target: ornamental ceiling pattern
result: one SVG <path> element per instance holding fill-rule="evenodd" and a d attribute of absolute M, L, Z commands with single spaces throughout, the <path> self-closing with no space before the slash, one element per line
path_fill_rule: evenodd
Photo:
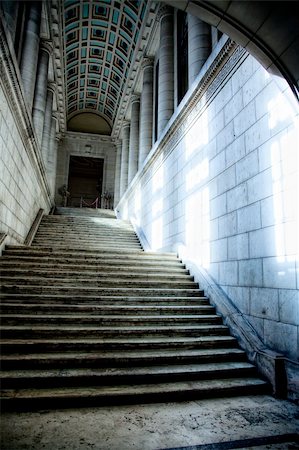
<path fill-rule="evenodd" d="M 118 110 L 123 90 L 133 58 L 146 8 L 146 0 L 103 0 L 99 1 L 93 0 L 64 0 L 64 44 L 66 73 L 67 119 L 79 113 L 86 112 L 97 112 L 112 126 Z"/>

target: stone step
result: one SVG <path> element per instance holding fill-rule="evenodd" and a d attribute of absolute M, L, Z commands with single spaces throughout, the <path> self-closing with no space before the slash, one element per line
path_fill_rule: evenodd
<path fill-rule="evenodd" d="M 18 313 L 33 314 L 42 312 L 45 313 L 51 312 L 56 313 L 71 314 L 84 312 L 92 315 L 97 313 L 113 315 L 126 315 L 139 314 L 143 315 L 147 314 L 152 315 L 161 315 L 170 314 L 174 315 L 201 314 L 215 314 L 215 308 L 210 305 L 183 305 L 179 306 L 175 305 L 162 306 L 153 304 L 154 305 L 127 305 L 129 304 L 119 305 L 114 304 L 108 305 L 102 305 L 101 303 L 93 304 L 74 304 L 68 305 L 61 303 L 51 304 L 29 303 L 14 303 L 2 301 L 1 308 L 2 313 L 9 314 Z"/>
<path fill-rule="evenodd" d="M 94 279 L 107 279 L 120 280 L 126 278 L 130 281 L 139 281 L 167 282 L 170 278 L 172 282 L 178 282 L 193 281 L 194 277 L 185 273 L 182 274 L 173 272 L 162 272 L 158 273 L 154 272 L 149 272 L 144 270 L 140 273 L 138 269 L 132 273 L 131 271 L 116 271 L 114 268 L 103 272 L 96 270 L 85 270 L 81 271 L 81 267 L 79 265 L 76 270 L 70 270 L 66 269 L 62 271 L 58 268 L 49 270 L 48 268 L 40 269 L 36 268 L 32 269 L 15 267 L 14 270 L 1 267 L 1 274 L 2 280 L 13 279 L 17 278 L 21 280 L 24 278 L 32 278 L 41 277 L 42 279 L 47 278 L 59 279 L 64 278 L 69 280 L 74 278 L 79 279 L 90 279 L 90 282 L 94 282 Z"/>
<path fill-rule="evenodd" d="M 191 337 L 167 337 L 153 338 L 145 337 L 136 339 L 129 336 L 125 338 L 101 338 L 69 339 L 66 337 L 62 338 L 44 339 L 21 339 L 1 340 L 1 348 L 2 354 L 11 353 L 23 354 L 26 353 L 36 353 L 62 351 L 90 351 L 117 350 L 119 351 L 129 349 L 143 350 L 144 349 L 203 349 L 229 347 L 237 347 L 238 344 L 235 338 L 231 336 L 213 336 Z"/>
<path fill-rule="evenodd" d="M 37 235 L 47 235 L 45 234 L 53 235 L 61 233 L 70 232 L 74 234 L 81 233 L 79 234 L 87 233 L 85 234 L 101 233 L 110 235 L 114 234 L 118 236 L 132 236 L 137 237 L 137 236 L 133 228 L 127 226 L 123 227 L 119 226 L 113 226 L 112 228 L 110 224 L 98 223 L 94 223 L 90 222 L 87 227 L 87 224 L 63 223 L 58 223 L 54 225 L 53 223 L 42 223 L 37 231 Z"/>
<path fill-rule="evenodd" d="M 104 277 L 104 279 L 100 279 L 84 277 L 72 278 L 56 278 L 49 274 L 49 277 L 43 276 L 36 277 L 32 276 L 17 276 L 18 286 L 40 286 L 47 289 L 51 286 L 55 288 L 67 287 L 67 286 L 76 288 L 76 287 L 97 288 L 108 288 L 121 289 L 125 288 L 136 289 L 146 289 L 154 290 L 155 288 L 162 289 L 198 289 L 198 284 L 191 280 L 185 279 L 179 280 L 165 279 L 167 280 L 156 279 L 152 277 L 137 279 L 126 277 L 122 278 Z M 14 283 L 14 279 L 8 276 L 2 276 L 2 283 L 3 289 Z"/>
<path fill-rule="evenodd" d="M 111 260 L 110 264 L 98 263 L 91 261 L 84 262 L 80 261 L 76 264 L 74 262 L 66 264 L 65 259 L 62 263 L 58 260 L 49 262 L 43 258 L 39 258 L 38 262 L 26 259 L 18 260 L 20 259 L 12 260 L 3 258 L 0 262 L 1 273 L 18 270 L 44 271 L 63 271 L 63 273 L 76 271 L 80 268 L 80 272 L 87 272 L 108 273 L 117 271 L 118 274 L 131 274 L 133 270 L 135 274 L 163 274 L 166 276 L 178 274 L 183 275 L 190 275 L 189 270 L 186 269 L 183 264 L 173 265 L 172 266 L 164 265 L 148 264 L 144 265 L 137 262 L 133 263 L 126 263 L 125 261 L 121 261 L 121 263 Z"/>
<path fill-rule="evenodd" d="M 1 323 L 4 325 L 31 324 L 53 324 L 57 323 L 64 324 L 85 324 L 109 326 L 133 326 L 137 325 L 144 326 L 154 326 L 163 324 L 188 325 L 203 323 L 210 324 L 221 324 L 221 317 L 215 314 L 181 315 L 152 315 L 154 316 L 146 315 L 145 316 L 139 315 L 115 315 L 93 314 L 66 314 L 64 315 L 60 313 L 54 314 L 22 314 L 1 314 Z"/>
<path fill-rule="evenodd" d="M 54 249 L 51 247 L 41 247 L 11 246 L 7 246 L 4 252 L 4 255 L 32 256 L 36 255 L 40 255 L 44 257 L 49 256 L 53 256 L 58 257 L 62 256 L 66 257 L 82 257 L 95 258 L 104 257 L 120 259 L 146 260 L 157 261 L 179 261 L 175 253 L 161 253 L 145 252 L 142 250 L 119 250 L 117 253 L 115 250 L 103 249 L 99 252 L 84 248 L 74 249 L 65 248 Z"/>
<path fill-rule="evenodd" d="M 134 249 L 137 251 L 142 249 L 141 245 L 137 243 L 133 243 L 127 244 L 124 242 L 123 244 L 113 243 L 115 244 L 110 244 L 106 242 L 102 244 L 99 242 L 82 242 L 74 240 L 72 241 L 57 243 L 54 242 L 51 244 L 53 249 L 59 249 L 74 250 L 76 249 L 81 250 L 83 245 L 86 250 L 91 250 L 95 251 L 96 250 L 101 251 L 107 249 L 107 250 L 122 251 L 133 251 Z M 34 248 L 44 247 L 46 244 L 49 245 L 49 241 L 45 242 L 35 242 L 33 245 Z"/>
<path fill-rule="evenodd" d="M 4 410 L 15 409 L 42 409 L 51 407 L 56 408 L 61 407 L 66 408 L 70 408 L 78 405 L 82 406 L 100 406 L 110 404 L 120 404 L 171 401 L 184 401 L 198 399 L 231 396 L 260 394 L 264 395 L 269 393 L 269 387 L 266 382 L 257 378 L 249 377 L 244 377 L 240 378 L 223 378 L 212 380 L 187 381 L 143 384 L 132 385 L 132 384 L 113 386 L 86 387 L 54 389 L 37 389 L 7 390 L 3 391 L 1 399 Z"/>
<path fill-rule="evenodd" d="M 245 352 L 237 348 L 218 348 L 220 349 L 164 350 L 166 349 L 144 350 L 130 350 L 91 352 L 76 351 L 72 352 L 64 352 L 56 351 L 55 353 L 17 354 L 2 355 L 2 370 L 21 370 L 50 367 L 48 368 L 70 368 L 117 367 L 138 365 L 138 366 L 178 364 L 182 363 L 199 364 L 233 361 L 237 362 L 246 360 L 246 356 Z"/>
<path fill-rule="evenodd" d="M 62 207 L 56 207 L 55 210 L 55 215 L 52 217 L 55 217 L 60 214 L 66 215 L 69 214 L 78 216 L 82 215 L 85 217 L 90 215 L 94 216 L 105 217 L 116 220 L 116 216 L 114 210 L 110 209 L 98 208 L 92 208 L 84 207 L 80 208 Z"/>
<path fill-rule="evenodd" d="M 54 306 L 60 303 L 71 307 L 79 305 L 87 305 L 116 306 L 114 307 L 125 305 L 133 306 L 138 305 L 154 307 L 159 307 L 164 305 L 173 307 L 180 306 L 191 306 L 210 305 L 208 298 L 203 296 L 185 297 L 163 296 L 120 296 L 88 295 L 81 296 L 74 294 L 70 296 L 68 295 L 53 295 L 29 294 L 21 293 L 17 294 L 1 293 L 0 291 L 0 298 L 2 303 L 7 302 L 15 304 L 20 306 L 26 302 L 38 302 L 39 305 L 50 305 Z"/>
<path fill-rule="evenodd" d="M 133 326 L 119 326 L 81 325 L 50 324 L 46 325 L 23 325 L 7 326 L 1 325 L 0 330 L 2 339 L 15 339 L 53 338 L 65 338 L 66 335 L 69 338 L 93 338 L 106 337 L 104 338 L 128 336 L 137 338 L 145 337 L 154 337 L 158 336 L 171 337 L 175 336 L 185 337 L 218 336 L 229 335 L 228 328 L 221 324 L 168 325 L 146 326 L 135 325 Z"/>
<path fill-rule="evenodd" d="M 50 384 L 53 387 L 87 386 L 116 385 L 127 383 L 135 384 L 164 382 L 163 380 L 174 381 L 185 380 L 185 381 L 221 378 L 228 378 L 244 376 L 248 377 L 256 375 L 256 370 L 254 366 L 247 362 L 221 362 L 217 363 L 193 364 L 184 365 L 184 364 L 164 366 L 164 365 L 126 367 L 110 368 L 77 369 L 69 368 L 63 370 L 57 369 L 22 370 L 20 371 L 16 370 L 2 371 L 1 376 L 2 389 L 13 389 L 17 387 L 28 388 L 48 388 Z"/>
<path fill-rule="evenodd" d="M 159 296 L 188 297 L 202 297 L 204 294 L 202 290 L 189 288 L 149 288 L 137 288 L 128 287 L 116 288 L 88 286 L 53 286 L 49 284 L 45 285 L 24 285 L 13 283 L 2 283 L 2 287 L 0 293 L 10 293 L 15 295 L 19 293 L 26 294 L 31 293 L 29 294 L 63 295 L 67 295 L 71 296 L 76 295 L 81 295 L 118 296 L 127 297 L 136 296 L 155 297 Z"/>
<path fill-rule="evenodd" d="M 145 270 L 176 270 L 185 269 L 185 265 L 178 260 L 172 260 L 168 261 L 160 260 L 154 260 L 146 258 L 137 257 L 137 258 L 130 257 L 117 258 L 93 257 L 77 256 L 75 255 L 66 257 L 52 253 L 45 256 L 40 254 L 29 256 L 6 255 L 2 257 L 0 267 L 10 266 L 15 267 L 26 264 L 41 267 L 45 266 L 62 267 L 79 267 L 85 268 L 92 267 L 101 269 L 107 267 L 107 271 L 112 267 L 124 269 L 126 266 L 129 270 L 133 269 L 134 271 L 138 268 Z"/>

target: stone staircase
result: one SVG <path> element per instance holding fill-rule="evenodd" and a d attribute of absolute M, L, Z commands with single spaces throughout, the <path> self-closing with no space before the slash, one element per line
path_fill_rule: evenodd
<path fill-rule="evenodd" d="M 144 252 L 129 222 L 117 220 L 111 211 L 63 208 L 58 208 L 56 215 L 44 216 L 31 247 L 19 246 L 7 246 L 1 261 L 1 304 L 2 404 L 5 409 L 27 409 L 157 401 L 182 400 L 220 396 L 269 393 L 269 385 L 258 377 L 255 367 L 247 361 L 245 354 L 188 272 L 175 254 Z"/>

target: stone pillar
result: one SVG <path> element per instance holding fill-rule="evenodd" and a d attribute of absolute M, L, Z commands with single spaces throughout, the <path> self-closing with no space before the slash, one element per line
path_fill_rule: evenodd
<path fill-rule="evenodd" d="M 44 117 L 44 121 L 42 139 L 42 154 L 46 169 L 48 169 L 49 165 L 49 161 L 51 158 L 50 152 L 51 150 L 51 139 L 52 117 L 53 110 L 54 90 L 54 86 L 48 86 L 47 91 L 46 105 Z"/>
<path fill-rule="evenodd" d="M 48 173 L 50 185 L 51 196 L 52 200 L 54 200 L 55 190 L 56 170 L 57 166 L 57 157 L 58 141 L 58 137 L 56 133 L 56 122 L 57 120 L 55 116 L 51 116 L 51 127 L 49 147 L 49 155 L 48 162 L 49 166 Z"/>
<path fill-rule="evenodd" d="M 200 19 L 189 14 L 188 17 L 188 53 L 189 75 L 189 87 L 192 84 L 211 52 L 211 29 L 210 25 L 200 20 Z"/>
<path fill-rule="evenodd" d="M 35 91 L 33 109 L 33 122 L 38 140 L 38 141 L 42 146 L 42 140 L 45 114 L 47 97 L 48 73 L 50 53 L 51 53 L 51 45 L 47 42 L 43 42 L 40 49 L 38 64 L 38 72 Z"/>
<path fill-rule="evenodd" d="M 123 125 L 122 132 L 122 141 L 121 162 L 121 167 L 120 188 L 120 198 L 123 196 L 128 186 L 128 166 L 129 152 L 130 130 L 130 123 L 126 121 Z"/>
<path fill-rule="evenodd" d="M 140 114 L 140 124 L 139 147 L 139 153 L 138 168 L 140 169 L 150 150 L 152 146 L 153 120 L 153 60 L 147 57 L 143 62 L 143 82 L 141 95 Z"/>
<path fill-rule="evenodd" d="M 14 2 L 10 0 L 2 0 L 0 7 L 0 13 L 1 11 L 1 5 L 3 11 L 7 28 L 9 30 L 11 37 L 13 44 L 15 40 L 16 29 L 17 19 L 18 12 L 20 5 L 18 2 Z"/>
<path fill-rule="evenodd" d="M 41 18 L 42 2 L 38 1 L 30 2 L 30 6 L 24 39 L 22 54 L 20 65 L 20 71 L 22 79 L 25 97 L 30 111 L 32 111 L 32 107 L 34 95 L 36 77 L 39 48 L 39 41 Z"/>
<path fill-rule="evenodd" d="M 119 201 L 120 197 L 120 185 L 121 167 L 121 163 L 122 145 L 122 141 L 118 141 L 116 144 L 116 150 L 117 148 L 116 155 L 115 174 L 114 194 L 114 207 L 115 205 L 115 208 Z"/>
<path fill-rule="evenodd" d="M 174 47 L 173 24 L 173 8 L 166 6 L 162 6 L 159 13 L 160 25 L 160 36 L 159 59 L 159 69 L 158 92 L 158 138 L 160 137 L 162 132 L 166 126 L 174 111 Z"/>
<path fill-rule="evenodd" d="M 129 151 L 129 155 L 128 178 L 128 185 L 130 184 L 136 174 L 138 170 L 139 141 L 139 130 L 140 108 L 140 95 L 133 95 L 131 99 L 131 127 L 130 132 Z"/>

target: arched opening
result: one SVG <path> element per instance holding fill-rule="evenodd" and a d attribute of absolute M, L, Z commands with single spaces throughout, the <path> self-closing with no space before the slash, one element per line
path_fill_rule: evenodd
<path fill-rule="evenodd" d="M 88 112 L 85 112 L 74 115 L 68 122 L 67 126 L 69 131 L 88 133 L 106 135 L 111 135 L 111 127 L 107 121 L 102 117 L 97 114 Z"/>

